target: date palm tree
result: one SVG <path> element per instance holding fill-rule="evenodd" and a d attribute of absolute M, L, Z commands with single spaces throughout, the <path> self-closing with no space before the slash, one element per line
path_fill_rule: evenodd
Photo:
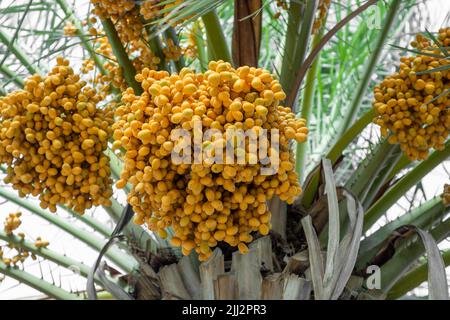
<path fill-rule="evenodd" d="M 32 197 L 22 198 L 7 184 L 0 186 L 0 197 L 15 205 L 89 247 L 98 259 L 87 264 L 78 258 L 75 252 L 62 252 L 52 246 L 42 247 L 18 235 L 0 231 L 0 240 L 19 250 L 24 250 L 37 257 L 41 277 L 27 263 L 9 266 L 0 261 L 0 272 L 55 299 L 113 298 L 118 299 L 283 299 L 289 300 L 328 299 L 398 299 L 427 281 L 430 299 L 448 299 L 448 286 L 444 268 L 450 263 L 450 250 L 444 244 L 450 233 L 449 207 L 444 204 L 442 193 L 429 198 L 430 181 L 424 181 L 434 169 L 445 173 L 438 178 L 440 185 L 449 180 L 446 168 L 450 154 L 448 138 L 443 150 L 432 152 L 426 160 L 410 161 L 396 144 L 389 144 L 372 123 L 374 116 L 372 88 L 398 66 L 398 57 L 418 52 L 409 46 L 413 33 L 425 31 L 426 14 L 422 3 L 414 0 L 358 1 L 288 0 L 284 1 L 252 0 L 243 1 L 219 0 L 155 1 L 136 1 L 136 6 L 152 5 L 164 14 L 151 19 L 142 16 L 146 32 L 144 41 L 159 60 L 158 67 L 175 73 L 187 66 L 204 71 L 211 60 L 228 61 L 237 67 L 244 65 L 264 67 L 277 75 L 287 96 L 285 104 L 307 121 L 310 131 L 307 143 L 294 144 L 296 168 L 304 192 L 291 206 L 276 198 L 269 202 L 273 228 L 268 236 L 256 236 L 246 255 L 220 242 L 207 262 L 199 262 L 195 252 L 185 257 L 167 241 L 130 221 L 133 213 L 122 192 L 115 189 L 111 205 L 81 215 L 61 206 L 55 215 L 39 207 Z M 72 4 L 62 0 L 23 1 L 0 4 L 1 95 L 23 86 L 23 79 L 32 74 L 45 74 L 52 58 L 60 54 L 73 60 L 90 58 L 97 73 L 108 74 L 104 62 L 119 63 L 126 84 L 138 93 L 141 89 L 134 78 L 137 72 L 128 50 L 129 43 L 119 37 L 117 21 L 125 17 L 100 17 L 98 22 L 93 21 L 89 2 Z M 44 265 L 75 272 L 86 287 L 75 289 L 51 273 L 41 276 Z M 174 46 L 188 45 L 196 54 L 173 61 L 166 60 L 169 41 Z M 112 180 L 119 179 L 124 162 L 109 148 Z M 97 39 L 106 38 L 110 43 L 114 60 L 99 53 Z M 120 89 L 112 88 L 107 99 L 120 102 Z M 94 23 L 101 23 L 104 34 L 88 33 Z M 63 33 L 64 26 L 73 28 L 72 37 Z M 433 43 L 435 33 L 431 30 L 424 35 Z M 449 53 L 442 47 L 444 57 Z"/>

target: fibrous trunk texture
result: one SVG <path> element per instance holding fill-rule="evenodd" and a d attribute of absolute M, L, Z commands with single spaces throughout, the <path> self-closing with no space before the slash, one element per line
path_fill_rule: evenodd
<path fill-rule="evenodd" d="M 262 16 L 262 12 L 261 8 L 262 4 L 262 0 L 235 0 L 234 25 L 232 43 L 232 53 L 234 64 L 237 66 L 241 66 L 245 65 L 250 66 L 257 67 L 259 53 L 261 34 Z"/>

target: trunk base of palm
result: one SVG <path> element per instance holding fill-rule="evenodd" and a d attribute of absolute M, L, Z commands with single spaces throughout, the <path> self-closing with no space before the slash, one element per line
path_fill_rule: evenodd
<path fill-rule="evenodd" d="M 193 265 L 188 257 L 182 257 L 175 263 L 159 266 L 158 273 L 149 265 L 142 266 L 141 271 L 132 276 L 131 282 L 135 282 L 136 299 L 211 299 L 218 300 L 229 299 L 248 300 L 283 299 L 287 300 L 294 299 L 306 300 L 311 298 L 312 282 L 294 273 L 295 270 L 305 270 L 307 266 L 305 261 L 292 262 L 287 264 L 280 271 L 280 263 L 276 257 L 275 252 L 277 248 L 272 249 L 273 243 L 271 236 L 265 236 L 254 241 L 249 247 L 249 253 L 243 255 L 238 251 L 231 253 L 230 260 L 226 259 L 227 253 L 225 254 L 217 247 L 209 260 L 200 264 L 198 268 Z M 162 254 L 159 259 L 164 260 Z M 159 284 L 154 282 L 159 280 Z"/>

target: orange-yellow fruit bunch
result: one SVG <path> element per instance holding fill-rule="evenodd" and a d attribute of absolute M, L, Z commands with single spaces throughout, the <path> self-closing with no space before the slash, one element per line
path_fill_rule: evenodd
<path fill-rule="evenodd" d="M 140 15 L 139 8 L 133 0 L 90 0 L 94 5 L 92 13 L 100 17 L 101 19 L 110 18 L 114 24 L 118 34 L 122 41 L 126 43 L 133 41 L 138 41 L 142 35 L 144 28 L 142 20 Z"/>
<path fill-rule="evenodd" d="M 112 194 L 109 163 L 109 159 L 103 152 L 107 147 L 108 140 L 111 134 L 113 115 L 109 108 L 101 109 L 97 106 L 101 99 L 99 95 L 75 74 L 68 61 L 58 57 L 57 64 L 46 77 L 35 75 L 26 79 L 24 89 L 15 91 L 0 99 L 0 162 L 8 164 L 5 182 L 12 184 L 22 197 L 28 194 L 39 197 L 41 207 L 55 212 L 57 204 L 64 205 L 81 213 L 86 209 L 99 205 L 110 205 L 110 198 Z"/>
<path fill-rule="evenodd" d="M 48 247 L 49 243 L 49 241 L 45 240 L 43 240 L 39 235 L 34 243 L 34 245 L 38 248 L 44 248 Z"/>
<path fill-rule="evenodd" d="M 119 16 L 129 12 L 135 8 L 135 0 L 91 0 L 91 3 L 97 7 L 99 11 L 97 15 L 104 14 L 108 16 Z"/>
<path fill-rule="evenodd" d="M 431 46 L 431 41 L 423 35 L 419 33 L 415 35 L 415 40 L 411 41 L 411 46 L 420 50 L 422 50 Z"/>
<path fill-rule="evenodd" d="M 412 46 L 420 50 L 426 49 L 432 47 L 433 43 L 433 41 L 427 38 L 422 34 L 420 34 L 420 33 L 416 35 L 416 39 L 410 43 Z M 442 47 L 446 47 L 450 46 L 450 27 L 446 27 L 448 28 L 442 28 L 439 30 L 437 38 L 439 42 Z"/>
<path fill-rule="evenodd" d="M 166 3 L 162 9 L 163 11 L 164 9 L 164 16 L 166 17 L 170 15 L 173 15 L 173 12 L 179 11 L 182 7 L 189 5 L 189 3 L 183 0 L 175 0 L 172 2 Z M 168 21 L 170 22 L 172 27 L 176 27 L 177 25 L 182 23 L 188 19 L 192 17 L 193 16 L 189 16 L 187 17 L 181 18 L 177 18 L 177 22 Z"/>
<path fill-rule="evenodd" d="M 184 55 L 188 58 L 195 59 L 198 55 L 198 50 L 195 38 L 196 36 L 195 32 L 195 28 L 194 28 L 190 30 L 190 31 L 187 35 L 187 44 L 182 50 Z"/>
<path fill-rule="evenodd" d="M 186 5 L 185 1 L 181 0 L 176 0 L 168 2 L 161 0 L 148 0 L 140 3 L 140 12 L 144 19 L 149 20 L 160 19 L 158 18 L 166 17 L 170 15 L 174 15 L 173 11 L 174 12 L 180 10 L 182 6 Z M 174 28 L 175 26 L 190 18 L 190 17 L 180 19 L 175 22 L 177 23 L 171 23 Z"/>
<path fill-rule="evenodd" d="M 116 22 L 115 25 L 117 32 L 123 43 L 136 42 L 142 42 L 141 37 L 145 36 L 146 34 L 144 29 L 144 25 L 142 20 L 138 9 L 137 8 L 131 11 L 130 11 L 116 19 L 113 19 L 113 22 Z"/>
<path fill-rule="evenodd" d="M 289 140 L 305 141 L 308 133 L 304 119 L 296 119 L 289 109 L 278 104 L 286 98 L 280 84 L 267 70 L 245 66 L 234 70 L 229 63 L 211 61 L 207 73 L 197 73 L 185 68 L 177 75 L 145 69 L 135 77 L 145 92 L 137 97 L 130 88 L 122 96 L 123 105 L 115 110 L 119 119 L 114 125 L 114 148 L 124 148 L 124 169 L 116 186 L 122 189 L 128 182 L 132 187 L 127 199 L 136 213 L 135 222 L 139 224 L 147 223 L 148 227 L 163 237 L 167 236 L 166 227 L 172 227 L 175 235 L 172 239 L 173 246 L 181 246 L 183 255 L 188 255 L 194 248 L 199 254 L 200 260 L 207 260 L 217 243 L 223 241 L 245 253 L 248 249 L 246 244 L 252 241 L 255 231 L 266 236 L 271 228 L 271 217 L 266 202 L 276 195 L 291 204 L 301 192 L 294 166 L 293 156 L 289 148 Z M 234 129 L 250 130 L 257 135 L 261 134 L 263 129 L 278 129 L 280 133 L 278 153 L 272 139 L 260 140 L 258 148 L 265 146 L 280 168 L 270 176 L 261 173 L 262 164 L 254 160 L 254 155 L 249 152 L 249 141 L 245 138 L 245 146 L 233 144 L 232 150 L 235 155 L 243 155 L 243 165 L 230 161 L 228 155 L 222 164 L 205 157 L 197 163 L 181 163 L 172 161 L 171 152 L 183 144 L 172 136 L 175 129 L 183 129 L 191 135 L 201 134 L 209 129 L 216 129 L 216 134 L 209 138 L 204 137 L 201 143 L 202 150 L 225 150 L 227 142 L 234 141 L 227 131 Z M 196 128 L 199 123 L 203 129 Z"/>
<path fill-rule="evenodd" d="M 107 38 L 108 37 L 99 37 L 93 40 L 96 53 L 109 58 L 103 64 L 103 68 L 106 70 L 105 74 L 97 74 L 93 80 L 96 85 L 98 85 L 99 91 L 108 95 L 111 85 L 123 91 L 128 87 L 124 78 L 122 69 L 119 65 L 116 58 L 113 53 L 112 48 Z M 142 70 L 146 66 L 153 69 L 157 69 L 157 65 L 161 60 L 153 55 L 153 54 L 146 44 L 140 40 L 138 41 L 132 41 L 127 49 L 128 54 L 132 55 L 136 53 L 139 53 L 137 57 L 133 58 L 132 62 L 136 70 Z M 83 60 L 82 73 L 87 74 L 94 70 L 95 64 L 92 59 Z"/>
<path fill-rule="evenodd" d="M 141 41 L 131 43 L 130 54 L 134 52 L 139 52 L 139 56 L 131 60 L 136 70 L 140 71 L 145 67 L 155 70 L 157 70 L 157 66 L 160 62 L 160 58 L 154 55 L 150 49 L 147 44 Z"/>
<path fill-rule="evenodd" d="M 90 83 L 95 84 L 98 91 L 104 97 L 110 93 L 111 85 L 116 88 L 123 90 L 125 90 L 127 86 L 123 76 L 122 71 L 117 62 L 114 56 L 107 37 L 101 34 L 102 33 L 93 26 L 89 28 L 89 33 L 92 37 L 92 43 L 95 49 L 95 52 L 102 57 L 106 58 L 102 66 L 105 71 L 104 73 L 98 72 L 95 69 L 96 65 L 93 59 L 89 58 L 83 60 L 80 70 L 81 73 L 86 75 L 92 72 L 94 74 L 93 78 L 88 80 Z M 64 34 L 67 36 L 72 36 L 76 35 L 77 30 L 71 22 L 67 22 L 64 28 Z M 89 20 L 90 23 L 95 24 L 97 21 L 96 17 L 91 17 Z M 86 19 L 83 23 L 84 26 L 89 25 Z"/>
<path fill-rule="evenodd" d="M 412 160 L 425 159 L 428 155 L 431 148 L 443 150 L 450 128 L 450 98 L 445 92 L 450 89 L 450 71 L 446 70 L 423 74 L 421 72 L 450 64 L 449 60 L 444 57 L 431 56 L 426 54 L 443 55 L 437 45 L 426 44 L 420 36 L 413 44 L 419 48 L 424 53 L 409 57 L 402 57 L 399 71 L 385 78 L 374 90 L 375 96 L 373 106 L 377 113 L 374 122 L 380 126 L 382 135 L 388 137 L 390 144 L 399 144 L 406 155 Z M 450 41 L 450 28 L 440 30 L 439 39 L 444 44 Z"/>
<path fill-rule="evenodd" d="M 15 230 L 21 225 L 21 221 L 20 218 L 22 214 L 21 212 L 16 212 L 18 213 L 10 213 L 4 222 L 4 230 L 7 235 L 8 235 L 12 234 L 14 230 Z"/>
<path fill-rule="evenodd" d="M 96 53 L 109 58 L 103 63 L 103 67 L 106 71 L 106 74 L 97 74 L 93 81 L 95 84 L 100 85 L 100 89 L 103 93 L 107 94 L 109 92 L 111 84 L 115 88 L 117 88 L 121 90 L 125 90 L 127 86 L 123 74 L 123 72 L 116 59 L 113 53 L 112 48 L 107 38 L 108 37 L 99 37 L 94 40 L 95 47 Z M 92 71 L 95 65 L 94 61 L 92 59 L 88 59 L 82 64 L 87 68 L 82 72 L 87 73 Z"/>
<path fill-rule="evenodd" d="M 95 62 L 91 59 L 86 59 L 82 61 L 82 65 L 80 69 L 80 72 L 84 74 L 87 74 L 95 69 Z"/>
<path fill-rule="evenodd" d="M 156 19 L 160 17 L 160 11 L 164 8 L 159 4 L 163 1 L 159 0 L 149 0 L 142 2 L 140 8 L 140 12 L 144 19 L 147 20 L 151 20 Z"/>
<path fill-rule="evenodd" d="M 444 204 L 447 206 L 449 206 L 450 204 L 450 184 L 445 184 L 444 188 L 444 192 L 442 197 L 443 199 Z"/>
<path fill-rule="evenodd" d="M 141 70 L 145 66 L 155 69 L 161 60 L 154 55 L 148 46 L 142 39 L 148 38 L 140 13 L 138 5 L 133 1 L 128 0 L 114 1 L 114 6 L 110 7 L 110 1 L 102 0 L 91 0 L 96 7 L 91 11 L 102 19 L 110 18 L 113 23 L 122 42 L 125 46 L 128 54 L 132 59 L 133 64 L 136 70 Z M 97 74 L 93 81 L 96 84 L 102 85 L 101 91 L 107 94 L 110 88 L 110 85 L 121 90 L 126 90 L 126 83 L 124 79 L 122 70 L 118 63 L 106 36 L 101 36 L 102 31 L 92 26 L 89 31 L 92 36 L 97 36 L 93 40 L 96 49 L 96 53 L 108 58 L 103 66 L 107 74 Z M 93 68 L 94 63 L 90 58 L 84 62 L 86 68 L 84 68 L 85 73 L 90 72 Z M 96 19 L 91 17 L 91 23 L 95 23 Z"/>
<path fill-rule="evenodd" d="M 317 11 L 317 15 L 314 22 L 312 30 L 312 34 L 316 34 L 322 26 L 322 24 L 328 12 L 330 6 L 331 0 L 319 0 L 319 5 Z"/>
<path fill-rule="evenodd" d="M 141 3 L 140 12 L 144 19 L 148 20 L 152 20 L 160 18 L 164 16 L 168 16 L 172 11 L 169 9 L 171 8 L 175 9 L 175 6 L 183 5 L 182 2 L 177 0 L 173 2 L 164 4 L 162 0 L 152 0 Z M 178 61 L 182 55 L 189 48 L 182 48 L 178 45 L 176 45 L 172 39 L 165 39 L 165 45 L 162 50 L 166 60 Z M 186 19 L 182 19 L 176 23 L 172 23 L 173 28 L 174 27 Z M 165 13 L 161 13 L 164 9 Z"/>
<path fill-rule="evenodd" d="M 31 257 L 34 261 L 37 257 L 33 254 L 31 254 L 31 256 L 29 251 L 18 246 L 12 243 L 8 243 L 7 246 L 9 250 L 8 254 L 5 254 L 3 247 L 0 246 L 0 258 L 4 264 L 8 267 L 12 266 L 11 265 L 15 266 L 19 263 L 24 263 L 27 259 Z M 15 249 L 16 253 L 13 255 L 11 255 L 11 249 Z M 19 233 L 22 238 L 23 240 L 24 235 L 23 233 Z"/>

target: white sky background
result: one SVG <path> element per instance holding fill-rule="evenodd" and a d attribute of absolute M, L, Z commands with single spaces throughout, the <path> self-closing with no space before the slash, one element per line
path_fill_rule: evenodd
<path fill-rule="evenodd" d="M 71 236 L 43 220 L 23 210 L 24 215 L 20 231 L 26 232 L 26 239 L 30 240 L 34 240 L 37 236 L 41 236 L 51 242 L 49 248 L 60 253 L 65 253 L 71 257 L 84 262 L 89 266 L 93 263 L 96 257 L 95 252 L 81 242 L 77 241 Z M 44 262 L 43 263 L 33 262 L 31 260 L 25 264 L 27 271 L 39 276 L 42 274 L 46 280 L 52 281 L 52 277 L 55 283 L 66 289 L 79 290 L 84 290 L 85 281 L 69 270 L 59 267 L 52 263 Z M 441 27 L 450 11 L 450 0 L 428 0 L 427 5 L 430 14 L 431 20 L 422 25 L 419 30 L 411 30 L 411 32 L 423 31 L 425 27 L 430 30 L 436 30 Z M 6 277 L 0 284 L 0 299 L 13 299 L 40 296 L 39 292 L 25 285 L 20 284 L 16 281 Z M 423 179 L 424 188 L 428 199 L 437 194 L 441 193 L 444 183 L 449 180 L 448 174 L 441 165 Z M 1 204 L 0 217 L 0 224 L 7 215 L 20 209 L 19 207 L 11 203 L 0 203 Z M 102 208 L 98 208 L 88 213 L 94 216 L 99 220 L 108 224 L 112 230 L 113 227 L 107 215 Z M 69 215 L 64 212 L 58 212 L 58 214 L 74 223 L 82 228 L 89 228 Z M 391 219 L 404 211 L 397 205 L 389 210 L 388 218 Z M 418 290 L 417 293 L 421 295 L 426 294 L 426 290 Z M 405 200 L 398 204 L 405 207 L 408 203 Z M 124 198 L 122 194 L 120 197 L 121 203 L 124 203 Z M 82 16 L 81 10 L 77 10 L 77 15 Z M 443 244 L 445 247 L 449 247 L 448 242 Z M 447 160 L 447 167 L 450 168 L 450 164 Z M 450 268 L 447 268 L 447 273 L 450 274 Z M 36 200 L 29 199 L 39 204 Z"/>

